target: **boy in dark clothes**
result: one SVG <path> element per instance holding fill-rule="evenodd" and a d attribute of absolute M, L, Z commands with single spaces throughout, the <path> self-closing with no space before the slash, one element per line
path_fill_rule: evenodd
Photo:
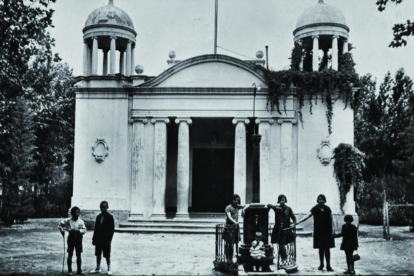
<path fill-rule="evenodd" d="M 343 237 L 343 240 L 340 249 L 345 251 L 348 270 L 344 272 L 344 274 L 348 274 L 355 275 L 354 267 L 353 252 L 353 251 L 358 249 L 358 245 L 357 228 L 356 226 L 352 224 L 354 218 L 350 215 L 345 215 L 344 219 L 345 223 L 342 227 L 342 229 L 341 233 L 335 235 L 335 239 L 337 237 Z"/>
<path fill-rule="evenodd" d="M 113 236 L 115 228 L 114 219 L 112 215 L 107 211 L 109 206 L 107 201 L 102 201 L 100 205 L 101 213 L 97 216 L 95 224 L 95 228 L 91 244 L 95 246 L 95 252 L 97 264 L 96 269 L 91 271 L 90 273 L 100 273 L 101 271 L 100 267 L 102 251 L 104 257 L 106 260 L 108 268 L 107 274 L 112 276 L 112 272 L 110 266 L 110 259 L 111 243 Z"/>
<path fill-rule="evenodd" d="M 64 230 L 68 230 L 69 234 L 67 241 L 68 248 L 67 249 L 68 256 L 67 261 L 68 271 L 68 275 L 72 275 L 72 263 L 73 251 L 76 250 L 77 262 L 77 275 L 86 275 L 82 272 L 81 265 L 81 254 L 83 250 L 82 243 L 83 236 L 86 232 L 85 224 L 82 219 L 79 218 L 80 213 L 80 209 L 75 206 L 71 208 L 71 218 L 66 219 L 59 222 L 58 227 L 63 237 L 65 236 Z"/>

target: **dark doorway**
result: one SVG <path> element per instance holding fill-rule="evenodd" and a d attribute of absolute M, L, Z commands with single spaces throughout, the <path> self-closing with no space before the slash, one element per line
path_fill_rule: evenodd
<path fill-rule="evenodd" d="M 193 155 L 192 182 L 192 212 L 223 212 L 226 206 L 231 203 L 231 197 L 233 193 L 234 165 L 234 149 L 199 149 L 193 148 Z"/>

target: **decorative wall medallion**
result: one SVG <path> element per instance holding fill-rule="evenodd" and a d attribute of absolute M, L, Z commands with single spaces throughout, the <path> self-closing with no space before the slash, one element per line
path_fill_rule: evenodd
<path fill-rule="evenodd" d="M 317 150 L 317 156 L 320 160 L 322 164 L 326 166 L 329 165 L 332 158 L 332 151 L 331 147 L 330 142 L 329 140 L 322 140 L 321 145 Z"/>
<path fill-rule="evenodd" d="M 96 141 L 94 146 L 92 146 L 92 154 L 97 162 L 100 163 L 102 163 L 109 154 L 109 148 L 104 138 L 100 139 L 98 138 Z"/>

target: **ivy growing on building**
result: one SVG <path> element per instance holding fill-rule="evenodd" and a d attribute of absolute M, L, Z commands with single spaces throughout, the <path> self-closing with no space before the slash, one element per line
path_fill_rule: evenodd
<path fill-rule="evenodd" d="M 274 71 L 261 68 L 264 73 L 265 80 L 268 86 L 268 104 L 267 106 L 270 111 L 276 111 L 280 114 L 282 113 L 280 105 L 282 99 L 285 112 L 286 110 L 286 100 L 289 96 L 293 96 L 297 98 L 299 103 L 299 113 L 307 100 L 310 106 L 310 113 L 312 114 L 313 105 L 320 101 L 326 105 L 327 109 L 326 115 L 328 124 L 328 133 L 332 133 L 333 104 L 338 100 L 342 100 L 345 105 L 345 109 L 348 105 L 353 108 L 353 91 L 354 87 L 358 86 L 359 78 L 354 68 L 355 64 L 350 52 L 340 55 L 338 60 L 339 70 L 325 69 L 321 71 L 307 71 L 308 64 L 311 59 L 311 53 L 307 53 L 305 49 L 297 43 L 292 51 L 291 66 L 291 70 Z M 302 56 L 304 57 L 304 71 L 300 70 L 299 66 Z"/>
<path fill-rule="evenodd" d="M 365 166 L 364 160 L 365 156 L 361 151 L 349 144 L 341 143 L 335 148 L 333 152 L 334 164 L 334 172 L 337 182 L 340 194 L 340 206 L 342 211 L 344 205 L 346 201 L 346 196 L 350 189 L 353 184 L 356 187 L 360 186 L 363 180 L 362 175 L 362 171 Z"/>

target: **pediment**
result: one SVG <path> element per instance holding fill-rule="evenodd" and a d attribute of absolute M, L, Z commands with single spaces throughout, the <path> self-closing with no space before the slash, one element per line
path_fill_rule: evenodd
<path fill-rule="evenodd" d="M 139 86 L 142 87 L 191 87 L 195 88 L 206 87 L 234 88 L 249 87 L 254 83 L 258 86 L 267 87 L 264 80 L 263 72 L 251 64 L 235 58 L 223 55 L 203 55 L 179 62 L 161 74 L 150 81 Z"/>

